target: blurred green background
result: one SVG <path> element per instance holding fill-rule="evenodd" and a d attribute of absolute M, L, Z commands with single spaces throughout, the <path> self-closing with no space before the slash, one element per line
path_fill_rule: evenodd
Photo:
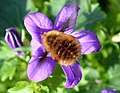
<path fill-rule="evenodd" d="M 101 43 L 102 47 L 100 52 L 82 56 L 79 58 L 79 62 L 81 65 L 83 76 L 81 82 L 75 87 L 71 89 L 68 89 L 64 88 L 65 82 L 65 76 L 62 70 L 58 64 L 56 68 L 52 75 L 44 81 L 37 83 L 31 81 L 27 78 L 26 73 L 27 65 L 31 56 L 31 52 L 30 43 L 31 38 L 24 26 L 24 19 L 26 15 L 30 12 L 36 12 L 38 11 L 43 13 L 46 15 L 54 22 L 55 18 L 57 14 L 60 10 L 66 3 L 66 0 L 0 0 L 0 93 L 100 93 L 100 91 L 106 88 L 109 89 L 114 89 L 118 91 L 120 91 L 120 0 L 81 0 L 79 14 L 75 31 L 83 29 L 90 30 L 96 33 Z M 26 55 L 19 57 L 11 50 L 7 44 L 4 39 L 5 33 L 5 29 L 11 27 L 15 27 L 19 32 L 22 37 L 22 41 L 23 41 L 25 46 L 20 49 L 26 51 Z"/>

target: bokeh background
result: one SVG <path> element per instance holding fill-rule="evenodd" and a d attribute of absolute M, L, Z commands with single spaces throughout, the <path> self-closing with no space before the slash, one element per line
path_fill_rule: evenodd
<path fill-rule="evenodd" d="M 29 80 L 26 74 L 27 65 L 30 59 L 31 55 L 31 50 L 30 43 L 31 37 L 24 27 L 24 19 L 27 14 L 31 12 L 38 12 L 38 11 L 43 13 L 46 15 L 54 22 L 55 18 L 57 14 L 60 10 L 66 3 L 66 0 L 0 0 L 0 93 L 99 93 L 104 89 L 108 88 L 106 89 L 116 90 L 120 93 L 120 38 L 120 0 L 81 0 L 81 2 L 79 5 L 81 9 L 80 9 L 76 27 L 75 31 L 78 30 L 90 30 L 96 33 L 101 43 L 102 47 L 100 51 L 100 52 L 87 55 L 84 55 L 79 58 L 79 63 L 80 63 L 83 75 L 81 82 L 75 87 L 71 89 L 68 89 L 64 88 L 65 82 L 65 77 L 64 73 L 58 64 L 53 74 L 50 77 L 43 81 L 38 83 L 33 82 Z M 5 41 L 4 38 L 6 32 L 5 29 L 10 27 L 15 27 L 21 35 L 23 43 L 24 43 L 24 47 L 18 49 L 26 52 L 25 56 L 19 57 L 13 52 Z"/>

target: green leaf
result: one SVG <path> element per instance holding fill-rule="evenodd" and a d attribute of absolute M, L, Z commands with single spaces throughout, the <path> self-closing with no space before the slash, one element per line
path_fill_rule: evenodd
<path fill-rule="evenodd" d="M 4 60 L 2 61 L 7 60 L 15 56 L 16 54 L 15 53 L 9 46 L 6 42 L 2 41 L 0 41 L 0 53 L 1 51 L 0 56 L 0 61 Z M 1 63 L 2 63 L 2 62 L 1 61 Z"/>
<path fill-rule="evenodd" d="M 15 87 L 9 89 L 8 92 L 9 93 L 33 93 L 33 90 L 31 84 L 30 84 L 26 81 L 19 81 L 21 82 L 17 82 Z"/>
<path fill-rule="evenodd" d="M 109 82 L 108 87 L 111 87 L 109 88 L 120 90 L 120 72 L 119 74 L 120 70 L 120 64 L 116 64 L 114 67 L 110 67 L 108 71 L 109 77 Z"/>
<path fill-rule="evenodd" d="M 104 12 L 103 12 L 99 6 L 99 3 L 93 4 L 88 0 L 83 0 L 85 1 L 81 1 L 81 6 L 80 4 L 81 7 L 80 12 L 78 17 L 78 21 L 77 24 L 76 29 L 86 29 L 91 30 L 96 29 L 94 28 L 98 25 L 96 24 L 106 18 L 106 16 Z"/>
<path fill-rule="evenodd" d="M 11 80 L 12 80 L 13 77 L 16 69 L 16 65 L 11 62 L 4 62 L 2 68 L 0 69 L 0 73 L 1 81 L 5 81 L 8 77 L 10 81 Z"/>
<path fill-rule="evenodd" d="M 32 0 L 27 0 L 27 5 L 26 9 L 31 12 L 37 12 L 38 8 L 36 8 L 33 2 L 34 1 Z M 36 0 L 34 0 L 35 3 Z"/>
<path fill-rule="evenodd" d="M 65 5 L 66 1 L 67 0 L 49 0 L 52 2 L 48 3 L 49 7 L 49 9 L 48 13 L 51 19 L 54 21 L 57 15 L 63 6 Z"/>
<path fill-rule="evenodd" d="M 12 26 L 13 27 L 19 27 L 19 28 L 23 27 L 23 22 L 24 16 L 25 16 L 27 12 L 26 11 L 26 0 L 0 0 L 0 27 L 2 30 L 1 29 L 0 34 L 1 36 L 5 34 L 5 29 Z"/>
<path fill-rule="evenodd" d="M 101 76 L 100 75 L 98 70 L 93 68 L 88 67 L 84 69 L 88 70 L 87 71 L 87 73 L 86 78 L 91 80 L 92 79 L 97 79 Z"/>
<path fill-rule="evenodd" d="M 56 16 L 61 9 L 64 5 L 66 2 L 66 0 L 62 0 L 61 2 L 61 0 L 57 0 L 55 1 L 51 0 L 50 5 L 50 7 L 51 11 L 50 11 L 53 16 Z M 56 7 L 57 7 L 57 8 L 56 9 Z"/>
<path fill-rule="evenodd" d="M 41 86 L 40 91 L 40 93 L 49 93 L 49 89 L 48 86 L 42 86 L 41 84 L 40 88 Z"/>
<path fill-rule="evenodd" d="M 50 90 L 50 93 L 53 93 L 53 91 L 57 91 L 57 88 L 61 86 L 64 87 L 65 79 L 65 75 L 60 66 L 58 65 L 57 65 L 54 71 L 50 77 L 49 77 L 45 80 L 39 83 L 45 86 L 48 86 Z M 64 82 L 64 83 L 63 84 L 63 82 Z"/>
<path fill-rule="evenodd" d="M 0 83 L 0 93 L 5 93 L 6 87 L 6 85 L 1 82 Z"/>
<path fill-rule="evenodd" d="M 110 2 L 106 4 L 108 4 L 107 7 L 107 18 L 104 22 L 105 28 L 106 26 L 108 30 L 109 28 L 109 33 L 114 34 L 115 34 L 120 31 L 120 24 L 119 26 L 120 22 L 120 0 L 107 0 Z M 109 11 L 109 12 L 108 13 L 108 11 Z"/>
<path fill-rule="evenodd" d="M 31 51 L 31 47 L 29 46 L 21 46 L 23 47 L 15 48 L 15 50 L 20 51 Z"/>
<path fill-rule="evenodd" d="M 31 4 L 29 3 L 30 8 L 32 4 L 33 5 L 34 5 L 33 9 L 36 9 L 41 12 L 44 13 L 46 5 L 45 7 L 45 3 L 49 0 L 28 0 L 31 1 Z"/>

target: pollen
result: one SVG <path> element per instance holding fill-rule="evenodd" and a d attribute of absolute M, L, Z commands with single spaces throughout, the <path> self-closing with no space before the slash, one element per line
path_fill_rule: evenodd
<path fill-rule="evenodd" d="M 74 64 L 74 63 L 79 56 L 80 56 L 81 52 L 81 47 L 80 43 L 76 38 L 71 35 L 67 34 L 62 33 L 64 32 L 55 31 L 57 30 L 53 30 L 51 31 L 50 31 L 42 35 L 43 43 L 44 46 L 47 52 L 49 52 L 54 60 L 55 60 L 61 65 L 68 66 Z"/>

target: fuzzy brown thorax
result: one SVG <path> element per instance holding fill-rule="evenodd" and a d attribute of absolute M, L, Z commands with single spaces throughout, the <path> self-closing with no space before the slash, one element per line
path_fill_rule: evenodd
<path fill-rule="evenodd" d="M 51 30 L 53 31 L 50 31 L 42 35 L 43 43 L 44 46 L 47 52 L 49 52 L 54 60 L 56 60 L 60 65 L 69 66 L 67 65 L 72 65 L 80 55 L 82 53 L 80 52 L 81 50 L 80 42 L 74 37 L 72 35 L 66 34 L 63 33 L 55 30 Z"/>

